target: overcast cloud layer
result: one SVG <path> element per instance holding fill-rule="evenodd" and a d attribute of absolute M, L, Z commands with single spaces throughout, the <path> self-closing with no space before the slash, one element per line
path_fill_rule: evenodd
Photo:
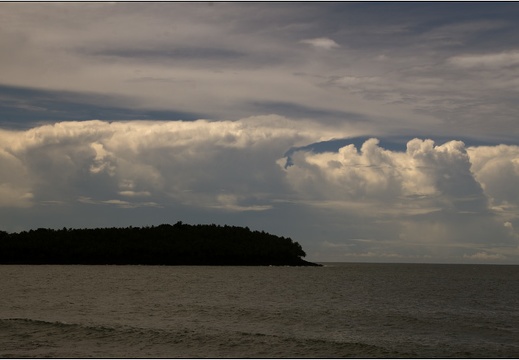
<path fill-rule="evenodd" d="M 517 126 L 519 78 L 519 4 L 512 3 L 49 3 L 0 3 L 0 230 L 17 231 L 40 227 L 142 226 L 181 222 L 241 225 L 293 238 L 301 243 L 312 261 L 470 262 L 519 263 L 519 135 Z"/>

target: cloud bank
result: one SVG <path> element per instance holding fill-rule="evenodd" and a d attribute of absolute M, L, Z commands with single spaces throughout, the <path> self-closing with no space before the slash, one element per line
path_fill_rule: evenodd
<path fill-rule="evenodd" d="M 519 223 L 518 164 L 518 65 L 519 7 L 512 3 L 297 3 L 74 3 L 20 3 L 0 3 L 0 66 L 0 229 L 15 231 L 38 227 L 142 226 L 167 222 L 213 222 L 240 225 L 292 237 L 303 244 L 310 260 L 373 261 L 518 262 L 517 248 Z"/>
<path fill-rule="evenodd" d="M 352 143 L 333 152 L 306 151 L 304 145 L 348 135 L 327 129 L 315 122 L 304 123 L 274 115 L 231 121 L 106 122 L 102 121 L 65 122 L 41 126 L 23 131 L 0 130 L 0 210 L 5 213 L 15 209 L 25 209 L 29 212 L 45 206 L 47 211 L 73 205 L 100 209 L 108 207 L 128 211 L 176 208 L 185 210 L 200 209 L 217 214 L 242 214 L 244 220 L 282 209 L 293 222 L 279 225 L 309 247 L 314 257 L 355 260 L 382 257 L 399 261 L 438 259 L 490 261 L 514 261 L 518 255 L 519 197 L 515 188 L 519 178 L 519 147 L 508 145 L 466 147 L 463 142 L 455 140 L 436 145 L 432 140 L 415 138 L 408 141 L 405 152 L 384 149 L 375 138 L 368 139 L 357 149 Z M 291 162 L 287 167 L 287 150 L 298 149 L 290 152 Z M 310 218 L 320 226 L 313 224 L 298 219 Z"/>
<path fill-rule="evenodd" d="M 517 22 L 518 10 L 513 4 L 480 4 L 362 3 L 273 3 L 268 5 L 259 3 L 44 3 L 38 4 L 2 3 L 0 12 L 2 53 L 0 59 L 3 71 L 0 75 L 0 123 L 13 128 L 27 128 L 45 122 L 94 119 L 117 120 L 147 119 L 156 120 L 183 119 L 235 120 L 274 113 L 291 118 L 313 119 L 324 124 L 359 123 L 373 135 L 396 133 L 457 136 L 486 134 L 500 140 L 517 137 L 516 119 L 518 82 L 515 74 L 518 61 L 517 36 L 519 29 Z"/>
<path fill-rule="evenodd" d="M 8 170 L 2 173 L 1 183 L 4 196 L 0 197 L 0 206 L 29 206 L 31 202 L 46 201 L 71 201 L 79 199 L 94 201 L 109 201 L 113 204 L 127 205 L 126 201 L 133 199 L 153 199 L 152 204 L 159 204 L 162 199 L 200 206 L 212 206 L 229 210 L 266 209 L 265 205 L 240 205 L 241 202 L 259 200 L 279 191 L 281 174 L 275 160 L 291 147 L 331 137 L 333 133 L 310 123 L 295 122 L 278 116 L 266 116 L 234 121 L 211 122 L 206 120 L 191 121 L 149 122 L 138 121 L 109 123 L 101 121 L 65 122 L 42 126 L 24 131 L 10 131 L 0 130 L 2 168 Z"/>

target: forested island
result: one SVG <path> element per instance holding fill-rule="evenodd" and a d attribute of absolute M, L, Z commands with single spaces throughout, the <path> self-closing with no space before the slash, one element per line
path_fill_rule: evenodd
<path fill-rule="evenodd" d="M 179 222 L 173 225 L 165 224 L 157 226 L 145 227 L 80 229 L 64 229 L 58 230 L 41 228 L 34 230 L 11 233 L 0 231 L 0 264 L 54 264 L 123 265 L 257 265 L 320 266 L 302 259 L 306 255 L 299 243 L 289 238 L 281 237 L 243 227 L 213 225 L 190 225 Z"/>

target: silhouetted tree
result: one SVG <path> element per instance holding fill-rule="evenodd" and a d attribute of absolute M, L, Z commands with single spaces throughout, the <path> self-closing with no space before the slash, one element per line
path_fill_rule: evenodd
<path fill-rule="evenodd" d="M 0 230 L 0 263 L 7 264 L 138 264 L 161 265 L 315 265 L 301 259 L 306 255 L 301 246 L 289 238 L 275 236 L 264 232 L 252 231 L 248 228 L 224 225 L 187 225 L 179 221 L 174 225 L 164 224 L 159 226 L 143 227 L 83 229 L 67 229 L 55 230 L 42 228 L 10 234 Z"/>

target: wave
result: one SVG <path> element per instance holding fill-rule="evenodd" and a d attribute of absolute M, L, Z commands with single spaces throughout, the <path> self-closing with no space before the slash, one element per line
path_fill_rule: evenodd
<path fill-rule="evenodd" d="M 196 323 L 179 326 L 171 325 L 161 328 L 152 328 L 113 324 L 86 324 L 25 318 L 0 319 L 0 358 L 15 357 L 89 358 L 87 357 L 104 358 L 112 357 L 121 358 L 281 358 L 379 358 L 436 357 L 441 354 L 445 357 L 464 357 L 478 355 L 500 357 L 517 357 L 519 350 L 510 336 L 510 343 L 491 343 L 491 332 L 487 343 L 476 345 L 468 338 L 461 338 L 455 343 L 436 338 L 437 344 L 422 342 L 424 338 L 415 338 L 408 336 L 401 338 L 396 337 L 391 341 L 373 343 L 358 337 L 338 337 L 314 334 L 310 331 L 277 334 L 269 331 L 245 331 L 241 329 L 222 328 L 217 323 L 207 327 Z M 439 343 L 443 349 L 438 349 Z"/>
<path fill-rule="evenodd" d="M 92 325 L 72 323 L 57 321 L 50 321 L 27 318 L 7 318 L 5 319 L 0 319 L 0 328 L 10 327 L 15 328 L 23 328 L 26 330 L 60 330 L 68 332 L 72 331 L 83 330 L 94 332 L 107 333 L 116 331 L 116 328 L 98 325 Z"/>
<path fill-rule="evenodd" d="M 117 325 L 111 326 L 73 323 L 24 318 L 0 319 L 0 338 L 10 338 L 0 351 L 0 357 L 69 357 L 73 358 L 94 357 L 264 357 L 329 357 L 398 357 L 398 353 L 392 352 L 382 347 L 359 342 L 348 342 L 328 339 L 281 335 L 215 329 L 198 326 L 194 328 L 178 328 L 154 329 Z"/>
<path fill-rule="evenodd" d="M 328 338 L 305 337 L 277 335 L 258 333 L 252 333 L 240 332 L 243 338 L 253 337 L 266 339 L 262 340 L 270 345 L 270 353 L 259 353 L 260 356 L 288 357 L 303 358 L 307 357 L 328 358 L 334 358 L 357 357 L 368 358 L 397 357 L 403 354 L 387 348 L 358 341 L 347 341 Z"/>

